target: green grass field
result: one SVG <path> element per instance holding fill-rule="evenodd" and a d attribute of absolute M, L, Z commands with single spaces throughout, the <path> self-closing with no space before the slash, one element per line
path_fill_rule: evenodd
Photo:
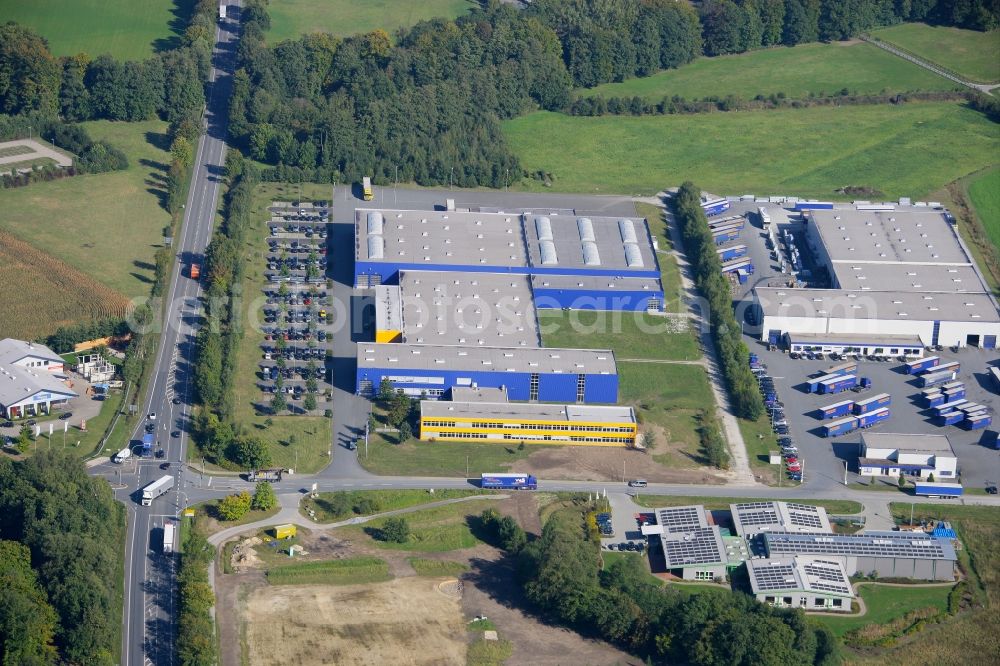
<path fill-rule="evenodd" d="M 668 231 L 662 208 L 646 203 L 636 202 L 635 207 L 638 214 L 647 219 L 651 233 L 658 244 L 659 250 L 657 258 L 660 267 L 661 283 L 664 290 L 664 312 L 680 313 L 682 287 L 679 268 L 676 257 L 672 253 L 674 246 Z"/>
<path fill-rule="evenodd" d="M 358 557 L 338 560 L 307 562 L 276 567 L 267 571 L 267 581 L 272 585 L 309 584 L 347 585 L 384 582 L 392 579 L 386 561 L 373 557 Z"/>
<path fill-rule="evenodd" d="M 358 459 L 362 466 L 370 472 L 381 475 L 441 476 L 479 478 L 482 473 L 505 471 L 515 462 L 524 458 L 534 451 L 536 447 L 527 447 L 521 452 L 516 446 L 468 441 L 429 442 L 412 439 L 403 444 L 396 444 L 394 439 L 375 432 L 369 439 L 368 452 L 366 457 L 364 444 L 359 444 Z"/>
<path fill-rule="evenodd" d="M 95 140 L 105 140 L 127 153 L 130 165 L 127 170 L 101 174 L 79 176 L 12 189 L 0 190 L 0 226 L 42 250 L 84 272 L 129 298 L 148 296 L 153 276 L 153 256 L 162 239 L 163 228 L 170 222 L 169 214 L 160 206 L 158 193 L 162 191 L 169 155 L 162 147 L 166 140 L 166 122 L 118 123 L 94 121 L 82 124 Z"/>
<path fill-rule="evenodd" d="M 472 532 L 469 523 L 471 517 L 479 516 L 483 510 L 497 506 L 495 501 L 478 500 L 425 509 L 403 516 L 410 528 L 410 538 L 404 543 L 387 542 L 371 539 L 371 543 L 380 548 L 394 550 L 420 552 L 444 552 L 474 547 L 480 542 Z M 343 535 L 351 534 L 361 538 L 361 534 L 370 534 L 384 526 L 386 519 L 376 519 L 363 526 L 353 526 L 340 528 L 336 531 Z"/>
<path fill-rule="evenodd" d="M 1000 250 L 1000 169 L 995 169 L 972 182 L 969 187 L 969 193 L 976 213 L 987 235 L 997 249 Z"/>
<path fill-rule="evenodd" d="M 957 89 L 958 84 L 869 44 L 862 43 L 804 44 L 792 48 L 782 47 L 753 51 L 742 54 L 699 59 L 677 69 L 665 70 L 652 75 L 579 91 L 580 96 L 601 95 L 605 97 L 639 96 L 655 101 L 676 95 L 692 100 L 710 96 L 724 97 L 732 95 L 745 99 L 782 93 L 789 98 L 803 98 L 813 95 L 834 95 L 846 88 L 851 94 Z"/>
<path fill-rule="evenodd" d="M 676 325 L 675 320 L 640 312 L 577 310 L 538 310 L 538 319 L 545 347 L 608 349 L 613 350 L 617 360 L 632 358 L 674 360 L 697 360 L 701 355 L 694 332 L 689 329 L 678 333 L 672 332 Z"/>
<path fill-rule="evenodd" d="M 654 437 L 655 445 L 651 451 L 654 461 L 668 466 L 689 468 L 701 465 L 697 415 L 704 406 L 713 404 L 714 400 L 704 368 L 697 365 L 653 363 L 619 362 L 619 402 L 635 407 L 641 429 Z"/>
<path fill-rule="evenodd" d="M 1000 81 L 1000 31 L 982 32 L 951 27 L 932 26 L 919 23 L 905 23 L 876 31 L 874 36 L 903 48 L 925 59 L 941 65 L 975 82 L 992 83 Z"/>
<path fill-rule="evenodd" d="M 482 493 L 475 490 L 439 489 L 432 493 L 426 490 L 352 491 L 322 492 L 315 500 L 311 496 L 302 500 L 301 509 L 306 516 L 306 508 L 315 511 L 312 521 L 321 523 L 334 522 L 357 515 L 368 515 L 400 509 L 443 500 L 469 496 Z M 352 507 L 365 500 L 370 511 L 354 511 Z M 347 511 L 337 511 L 338 500 L 343 500 L 346 504 Z"/>
<path fill-rule="evenodd" d="M 466 12 L 478 4 L 470 0 L 426 0 L 422 2 L 413 2 L 409 0 L 370 0 L 366 2 L 357 2 L 353 0 L 273 0 L 268 7 L 272 25 L 268 40 L 273 42 L 311 32 L 327 32 L 342 36 L 382 29 L 392 34 L 397 28 L 411 26 L 420 21 L 437 17 L 454 18 Z"/>
<path fill-rule="evenodd" d="M 193 0 L 143 0 L 140 7 L 132 0 L 0 0 L 0 17 L 30 27 L 48 40 L 51 51 L 55 56 L 74 55 L 83 51 L 93 57 L 107 53 L 124 60 L 136 60 L 144 58 L 156 51 L 177 47 L 194 5 Z"/>
<path fill-rule="evenodd" d="M 922 196 L 962 176 L 995 163 L 1000 152 L 1000 132 L 983 115 L 954 103 L 914 103 L 897 106 L 823 107 L 742 113 L 719 113 L 678 116 L 615 117 L 582 118 L 540 111 L 505 122 L 505 133 L 527 172 L 543 170 L 553 174 L 553 189 L 566 192 L 650 194 L 690 179 L 706 190 L 725 193 L 786 194 L 836 199 L 835 189 L 849 185 L 874 187 L 889 197 Z M 524 180 L 519 187 L 531 190 L 547 190 L 539 180 Z"/>
<path fill-rule="evenodd" d="M 777 473 L 776 467 L 769 464 L 769 452 L 778 449 L 777 436 L 771 427 L 769 416 L 765 414 L 755 421 L 749 421 L 745 419 L 738 419 L 738 424 L 745 443 L 750 464 L 755 474 L 759 476 L 762 481 L 769 483 L 776 481 L 790 485 L 797 485 L 793 482 L 788 481 Z"/>
<path fill-rule="evenodd" d="M 932 608 L 942 611 L 947 608 L 947 598 L 951 588 L 946 586 L 930 587 L 906 587 L 865 584 L 860 586 L 859 594 L 864 600 L 868 611 L 864 616 L 844 617 L 818 616 L 815 619 L 828 627 L 838 636 L 842 636 L 849 631 L 872 624 L 884 624 L 919 609 Z"/>

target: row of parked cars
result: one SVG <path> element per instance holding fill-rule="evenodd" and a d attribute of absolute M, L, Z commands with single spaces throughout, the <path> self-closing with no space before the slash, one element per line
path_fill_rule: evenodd
<path fill-rule="evenodd" d="M 646 547 L 645 542 L 639 541 L 620 542 L 619 544 L 612 543 L 607 546 L 609 550 L 614 550 L 638 552 L 640 553 L 644 551 Z"/>
<path fill-rule="evenodd" d="M 773 431 L 779 436 L 779 445 L 781 446 L 785 469 L 790 479 L 797 481 L 801 481 L 802 466 L 798 451 L 794 445 L 789 433 L 789 426 L 785 416 L 784 405 L 780 399 L 772 377 L 768 374 L 766 364 L 761 363 L 755 353 L 750 355 L 750 369 L 757 378 L 758 384 L 764 399 L 765 407 L 768 411 Z"/>

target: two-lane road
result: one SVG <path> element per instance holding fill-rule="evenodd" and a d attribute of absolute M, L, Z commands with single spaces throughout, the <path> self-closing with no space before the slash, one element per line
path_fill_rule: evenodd
<path fill-rule="evenodd" d="M 175 663 L 175 558 L 162 554 L 162 525 L 188 503 L 187 491 L 191 480 L 182 463 L 186 455 L 194 339 L 200 315 L 200 285 L 186 275 L 191 260 L 199 262 L 213 234 L 225 161 L 228 108 L 239 27 L 239 8 L 234 2 L 229 19 L 218 23 L 205 115 L 206 133 L 199 141 L 192 180 L 179 239 L 175 239 L 178 258 L 163 311 L 161 340 L 151 374 L 143 414 L 157 413 L 157 445 L 166 451 L 164 459 L 141 460 L 121 476 L 124 487 L 117 492 L 128 508 L 122 659 L 123 666 L 168 665 Z M 175 477 L 174 489 L 148 507 L 139 506 L 137 490 L 166 473 Z M 140 422 L 132 439 L 140 438 L 144 423 Z M 171 464 L 166 471 L 159 469 L 164 462 Z M 170 433 L 180 430 L 180 437 L 172 438 Z M 97 474 L 108 470 L 95 467 Z"/>

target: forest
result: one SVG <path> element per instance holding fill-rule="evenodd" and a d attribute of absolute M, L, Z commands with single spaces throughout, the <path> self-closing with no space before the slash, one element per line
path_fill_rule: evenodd
<path fill-rule="evenodd" d="M 81 461 L 61 451 L 38 450 L 31 458 L 17 462 L 0 458 L 0 582 L 0 664 L 35 666 L 54 663 L 112 665 L 120 643 L 122 608 L 120 585 L 122 579 L 125 508 L 115 500 L 111 488 L 103 479 L 89 478 Z"/>
<path fill-rule="evenodd" d="M 771 46 L 846 39 L 876 27 L 906 21 L 924 21 L 980 29 L 996 26 L 999 9 L 987 0 L 706 0 L 698 8 L 668 0 L 537 0 L 523 10 L 492 0 L 454 21 L 439 19 L 422 23 L 391 36 L 381 31 L 339 39 L 321 32 L 271 45 L 265 40 L 269 24 L 266 2 L 251 0 L 247 4 L 230 114 L 230 137 L 251 158 L 275 166 L 261 173 L 264 180 L 353 182 L 368 174 L 378 183 L 414 181 L 423 185 L 503 187 L 524 175 L 499 129 L 499 122 L 535 109 L 572 111 L 574 88 L 627 79 L 686 64 L 698 56 L 734 53 Z"/>

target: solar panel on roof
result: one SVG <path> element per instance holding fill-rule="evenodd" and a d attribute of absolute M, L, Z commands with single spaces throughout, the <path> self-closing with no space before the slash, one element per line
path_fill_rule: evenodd
<path fill-rule="evenodd" d="M 540 241 L 552 241 L 553 237 L 550 218 L 542 216 L 534 218 L 537 236 Z"/>
<path fill-rule="evenodd" d="M 623 243 L 637 243 L 638 241 L 633 222 L 631 220 L 621 219 L 618 222 L 620 232 Z"/>
<path fill-rule="evenodd" d="M 627 265 L 630 267 L 643 267 L 644 263 L 638 245 L 635 243 L 626 243 L 624 246 Z"/>
<path fill-rule="evenodd" d="M 577 218 L 577 225 L 581 241 L 585 241 L 594 242 L 596 239 L 592 221 L 588 218 Z"/>
<path fill-rule="evenodd" d="M 586 241 L 582 243 L 583 257 L 584 263 L 589 266 L 596 266 L 601 264 L 600 256 L 598 250 L 597 244 L 594 242 Z"/>
<path fill-rule="evenodd" d="M 383 232 L 383 216 L 381 212 L 375 211 L 369 211 L 367 214 L 367 233 L 370 235 L 381 235 Z"/>
<path fill-rule="evenodd" d="M 555 245 L 551 240 L 544 240 L 540 242 L 540 247 L 541 261 L 542 265 L 554 265 L 558 263 L 558 260 Z"/>

